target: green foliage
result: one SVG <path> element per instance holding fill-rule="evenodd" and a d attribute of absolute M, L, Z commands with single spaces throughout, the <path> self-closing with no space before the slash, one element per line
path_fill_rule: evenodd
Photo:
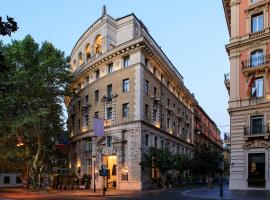
<path fill-rule="evenodd" d="M 219 172 L 219 164 L 218 159 L 220 155 L 220 154 L 219 150 L 209 145 L 200 145 L 195 148 L 195 149 L 193 157 L 191 161 L 191 169 L 193 176 L 198 178 L 205 177 L 209 176 L 212 177 L 217 173 Z"/>
<path fill-rule="evenodd" d="M 0 35 L 4 36 L 6 35 L 10 36 L 12 32 L 14 32 L 18 30 L 17 21 L 16 23 L 12 17 L 8 17 L 7 15 L 6 19 L 7 17 L 7 21 L 6 22 L 2 21 L 2 17 L 0 17 Z"/>
<path fill-rule="evenodd" d="M 63 52 L 57 49 L 49 42 L 44 42 L 40 47 L 29 34 L 21 41 L 14 41 L 10 44 L 6 45 L 0 44 L 0 58 L 2 58 L 0 65 L 0 145 L 2 148 L 0 155 L 0 166 L 4 167 L 2 163 L 18 159 L 24 160 L 17 167 L 18 172 L 28 164 L 30 168 L 31 182 L 33 187 L 37 187 L 37 180 L 42 173 L 50 171 L 51 165 L 51 158 L 54 153 L 54 142 L 59 134 L 63 133 L 64 129 L 64 123 L 62 109 L 63 98 L 67 93 L 67 86 L 69 82 L 68 58 L 65 57 Z M 17 142 L 23 142 L 23 146 L 15 147 Z M 18 152 L 25 152 L 23 155 Z M 12 151 L 12 155 L 7 156 Z"/>
<path fill-rule="evenodd" d="M 173 154 L 167 147 L 162 149 L 159 149 L 151 147 L 143 154 L 143 160 L 141 163 L 142 167 L 151 168 L 149 169 L 155 168 L 158 170 L 161 176 L 162 180 L 163 187 L 165 187 L 165 184 L 167 179 L 167 175 L 168 171 L 173 170 L 177 170 L 181 175 L 184 171 L 189 170 L 190 162 L 190 158 L 187 156 L 183 155 Z"/>

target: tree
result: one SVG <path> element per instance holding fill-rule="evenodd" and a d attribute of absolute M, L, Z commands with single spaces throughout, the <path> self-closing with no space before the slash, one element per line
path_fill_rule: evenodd
<path fill-rule="evenodd" d="M 188 170 L 190 170 L 191 162 L 191 158 L 189 156 L 183 155 L 175 155 L 174 158 L 174 166 L 175 170 L 177 170 L 178 171 L 180 176 L 183 176 L 183 173 Z"/>
<path fill-rule="evenodd" d="M 21 163 L 17 166 L 17 171 L 25 171 L 25 166 L 29 167 L 29 183 L 32 188 L 39 188 L 41 183 L 41 175 L 50 173 L 52 165 L 51 158 L 55 151 L 54 143 L 58 135 L 63 133 L 65 124 L 62 110 L 63 96 L 67 94 L 67 87 L 70 77 L 69 71 L 68 58 L 64 56 L 64 53 L 57 49 L 49 42 L 44 42 L 40 47 L 29 34 L 21 41 L 14 41 L 8 45 L 4 45 L 0 43 L 0 57 L 2 56 L 0 80 L 0 147 L 2 147 L 0 155 L 0 166 L 7 164 L 13 167 L 15 161 L 19 159 Z"/>
<path fill-rule="evenodd" d="M 17 31 L 19 27 L 17 26 L 17 22 L 13 20 L 15 19 L 12 18 L 7 16 L 7 20 L 6 22 L 2 21 L 2 17 L 0 17 L 0 35 L 4 35 L 2 36 L 8 35 L 10 36 L 12 32 L 13 32 Z"/>
<path fill-rule="evenodd" d="M 159 149 L 151 147 L 143 154 L 143 160 L 141 163 L 142 167 L 146 167 L 152 169 L 152 168 L 156 168 L 159 172 L 162 180 L 162 184 L 164 188 L 166 183 L 167 177 L 167 173 L 168 171 L 173 169 L 174 165 L 174 157 L 170 150 L 167 147 L 162 149 Z"/>
<path fill-rule="evenodd" d="M 219 164 L 218 159 L 220 154 L 218 150 L 214 148 L 210 145 L 206 145 L 204 144 L 202 145 L 198 145 L 195 149 L 193 157 L 191 160 L 191 169 L 193 176 L 197 177 L 198 178 L 204 178 L 208 176 L 213 176 L 217 173 L 219 172 Z"/>

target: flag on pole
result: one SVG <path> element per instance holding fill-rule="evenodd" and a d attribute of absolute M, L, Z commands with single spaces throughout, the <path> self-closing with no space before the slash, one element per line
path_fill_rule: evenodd
<path fill-rule="evenodd" d="M 93 118 L 93 123 L 94 135 L 97 136 L 104 136 L 104 120 L 100 118 Z"/>

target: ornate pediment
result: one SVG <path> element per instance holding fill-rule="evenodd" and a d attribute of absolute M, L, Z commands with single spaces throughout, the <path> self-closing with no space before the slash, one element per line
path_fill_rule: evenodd
<path fill-rule="evenodd" d="M 250 141 L 244 144 L 243 147 L 244 149 L 259 148 L 270 148 L 270 143 L 269 141 L 261 140 L 254 140 Z"/>

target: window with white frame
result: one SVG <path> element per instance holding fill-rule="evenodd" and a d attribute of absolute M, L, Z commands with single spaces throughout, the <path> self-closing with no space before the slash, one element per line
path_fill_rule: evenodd
<path fill-rule="evenodd" d="M 263 132 L 263 116 L 255 116 L 251 117 L 251 134 L 262 134 Z"/>
<path fill-rule="evenodd" d="M 129 103 L 125 103 L 124 105 L 123 103 L 122 110 L 122 117 L 128 117 L 129 113 Z"/>
<path fill-rule="evenodd" d="M 123 80 L 123 84 L 122 88 L 123 92 L 128 92 L 129 90 L 129 79 L 125 79 Z"/>
<path fill-rule="evenodd" d="M 123 67 L 128 67 L 130 64 L 130 56 L 125 56 L 123 59 Z"/>
<path fill-rule="evenodd" d="M 112 73 L 113 71 L 113 63 L 109 63 L 107 67 L 107 70 L 108 74 Z"/>
<path fill-rule="evenodd" d="M 253 83 L 251 91 L 251 96 L 254 97 L 262 97 L 263 95 L 263 78 L 256 78 Z"/>
<path fill-rule="evenodd" d="M 253 15 L 251 18 L 251 31 L 252 33 L 261 31 L 265 28 L 264 27 L 263 13 L 258 13 L 260 14 Z"/>
<path fill-rule="evenodd" d="M 263 50 L 261 49 L 257 50 L 256 50 L 252 52 L 251 51 L 250 58 L 250 63 L 251 67 L 254 67 L 262 65 L 264 62 Z"/>

